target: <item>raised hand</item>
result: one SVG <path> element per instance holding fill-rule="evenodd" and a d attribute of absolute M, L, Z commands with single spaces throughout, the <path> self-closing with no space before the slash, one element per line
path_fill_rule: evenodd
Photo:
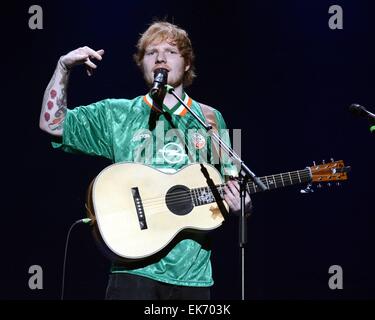
<path fill-rule="evenodd" d="M 101 49 L 96 51 L 86 46 L 74 50 L 61 57 L 60 60 L 62 66 L 68 70 L 77 65 L 85 64 L 86 69 L 89 76 L 93 75 L 93 70 L 97 68 L 97 65 L 93 63 L 93 60 L 101 61 L 105 50 Z"/>

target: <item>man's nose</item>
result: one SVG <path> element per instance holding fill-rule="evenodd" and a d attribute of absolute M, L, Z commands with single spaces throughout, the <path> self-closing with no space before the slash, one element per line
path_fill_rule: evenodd
<path fill-rule="evenodd" d="M 161 63 L 166 63 L 166 56 L 164 52 L 159 52 L 157 55 L 156 60 L 156 64 Z"/>

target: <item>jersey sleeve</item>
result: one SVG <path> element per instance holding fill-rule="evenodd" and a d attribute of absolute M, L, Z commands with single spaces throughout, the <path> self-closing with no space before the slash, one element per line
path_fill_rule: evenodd
<path fill-rule="evenodd" d="M 77 107 L 71 110 L 68 110 L 64 120 L 63 135 L 59 142 L 52 142 L 52 146 L 67 152 L 76 153 L 82 153 L 91 155 L 102 156 L 112 160 L 113 158 L 113 142 L 112 131 L 109 108 L 110 108 L 110 99 L 106 99 L 89 105 Z"/>

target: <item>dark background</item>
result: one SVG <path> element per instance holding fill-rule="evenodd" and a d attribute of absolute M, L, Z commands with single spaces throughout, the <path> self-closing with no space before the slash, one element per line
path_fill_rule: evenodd
<path fill-rule="evenodd" d="M 374 7 L 370 1 L 185 1 L 74 1 L 19 1 L 1 10 L 1 86 L 2 90 L 1 125 L 3 172 L 2 176 L 1 241 L 2 242 L 0 299 L 58 299 L 60 295 L 65 237 L 70 226 L 75 220 L 85 217 L 84 203 L 87 185 L 109 162 L 103 159 L 52 150 L 49 137 L 38 128 L 38 121 L 43 94 L 60 56 L 77 47 L 86 45 L 96 49 L 104 48 L 106 53 L 94 77 L 88 78 L 82 67 L 72 72 L 68 98 L 69 106 L 91 103 L 108 97 L 131 98 L 147 92 L 142 77 L 132 59 L 138 37 L 154 18 L 164 18 L 179 25 L 188 31 L 195 49 L 198 78 L 187 91 L 194 98 L 217 108 L 221 111 L 229 127 L 242 129 L 242 155 L 247 165 L 259 176 L 300 169 L 329 158 L 342 159 L 352 167 L 349 180 L 340 187 L 326 187 L 312 194 L 301 195 L 298 186 L 253 196 L 255 211 L 248 224 L 248 243 L 246 247 L 246 299 L 375 299 L 374 229 L 375 223 L 373 203 L 375 174 L 373 169 L 375 136 L 370 134 L 368 120 L 352 117 L 347 106 L 356 101 L 375 113 L 375 86 Z M 66 299 L 103 299 L 110 264 L 98 250 L 87 226 L 79 225 L 72 232 L 68 254 L 65 293 Z M 213 299 L 241 299 L 240 256 L 238 246 L 238 221 L 233 217 L 214 233 L 213 263 L 215 283 L 212 292 Z M 341 5 L 344 12 L 344 30 L 331 30 L 328 26 L 330 5 Z M 43 8 L 43 30 L 30 30 L 28 8 L 36 3 Z M 30 265 L 40 265 L 43 269 L 43 290 L 30 290 L 28 285 Z M 343 290 L 329 290 L 330 265 L 340 265 L 343 269 Z"/>

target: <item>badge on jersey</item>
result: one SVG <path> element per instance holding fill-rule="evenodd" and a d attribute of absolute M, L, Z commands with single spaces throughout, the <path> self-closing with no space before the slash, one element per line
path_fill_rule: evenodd
<path fill-rule="evenodd" d="M 201 149 L 205 146 L 206 142 L 206 140 L 202 134 L 196 132 L 194 133 L 193 133 L 191 137 L 193 144 L 196 149 Z"/>

